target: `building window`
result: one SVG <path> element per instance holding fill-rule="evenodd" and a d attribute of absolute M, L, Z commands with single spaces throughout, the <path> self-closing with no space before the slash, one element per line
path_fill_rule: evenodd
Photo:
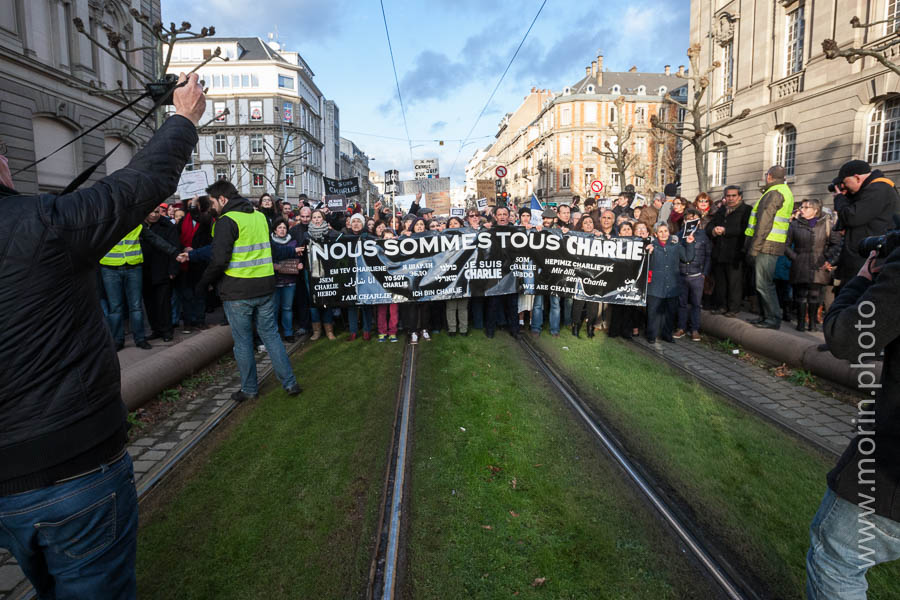
<path fill-rule="evenodd" d="M 635 110 L 635 122 L 639 124 L 645 123 L 646 119 L 646 107 L 637 107 Z"/>
<path fill-rule="evenodd" d="M 611 124 L 616 122 L 617 120 L 617 111 L 615 106 L 610 106 L 609 109 L 609 123 Z"/>
<path fill-rule="evenodd" d="M 251 87 L 256 88 L 260 87 L 259 86 L 259 79 L 257 74 L 253 73 L 250 76 L 251 83 Z"/>
<path fill-rule="evenodd" d="M 228 179 L 227 170 L 226 168 L 219 167 L 217 168 L 216 169 L 216 179 L 220 181 L 222 180 L 226 180 Z"/>
<path fill-rule="evenodd" d="M 585 136 L 584 154 L 586 155 L 593 152 L 593 148 L 596 146 L 595 141 L 595 136 L 590 134 Z"/>
<path fill-rule="evenodd" d="M 635 176 L 635 187 L 638 189 L 643 189 L 643 188 L 645 184 L 645 180 L 643 176 Z"/>
<path fill-rule="evenodd" d="M 725 185 L 727 174 L 727 148 L 724 146 L 719 146 L 716 150 L 712 151 L 709 156 L 709 175 L 710 187 L 717 187 Z"/>
<path fill-rule="evenodd" d="M 796 129 L 792 126 L 786 124 L 780 131 L 776 137 L 776 163 L 784 167 L 786 171 L 786 176 L 793 176 L 795 168 L 796 138 Z"/>
<path fill-rule="evenodd" d="M 250 150 L 251 154 L 263 154 L 263 134 L 250 134 Z"/>
<path fill-rule="evenodd" d="M 286 134 L 284 140 L 285 149 L 285 153 L 290 154 L 294 154 L 295 144 L 294 134 Z"/>
<path fill-rule="evenodd" d="M 611 94 L 619 94 L 621 89 L 619 85 L 617 84 L 611 88 Z"/>
<path fill-rule="evenodd" d="M 212 79 L 212 87 L 214 88 L 218 88 L 222 87 L 222 78 L 221 74 L 214 74 Z"/>
<path fill-rule="evenodd" d="M 263 110 L 262 101 L 256 101 L 250 101 L 249 105 L 250 109 L 250 121 L 263 121 Z"/>
<path fill-rule="evenodd" d="M 570 168 L 562 168 L 561 187 L 564 188 L 570 188 Z"/>
<path fill-rule="evenodd" d="M 877 105 L 870 116 L 867 140 L 867 159 L 870 164 L 876 164 L 900 161 L 900 96 L 885 101 Z"/>
<path fill-rule="evenodd" d="M 215 154 L 220 155 L 226 154 L 227 148 L 226 135 L 222 133 L 215 134 L 214 143 L 214 148 Z"/>
<path fill-rule="evenodd" d="M 295 188 L 295 171 L 293 167 L 285 167 L 285 183 L 286 187 L 291 188 Z"/>
<path fill-rule="evenodd" d="M 566 155 L 571 154 L 571 139 L 569 135 L 560 136 L 560 155 Z"/>
<path fill-rule="evenodd" d="M 571 125 L 571 113 L 569 107 L 563 107 L 561 110 L 561 125 L 565 126 L 567 125 Z"/>
<path fill-rule="evenodd" d="M 658 95 L 661 96 L 665 96 L 666 92 L 667 94 L 667 90 L 666 86 L 661 86 L 658 90 Z"/>
<path fill-rule="evenodd" d="M 283 75 L 278 75 L 278 84 L 279 88 L 286 89 L 294 89 L 294 80 L 292 77 L 288 77 Z"/>
<path fill-rule="evenodd" d="M 896 32 L 900 27 L 900 0 L 888 0 L 887 2 L 886 27 L 885 34 Z"/>
<path fill-rule="evenodd" d="M 637 137 L 635 140 L 634 150 L 635 148 L 635 154 L 639 156 L 641 155 L 645 155 L 647 151 L 647 141 L 645 137 Z"/>
<path fill-rule="evenodd" d="M 264 187 L 265 180 L 263 172 L 263 168 L 259 167 L 251 167 L 252 179 L 252 187 Z"/>
<path fill-rule="evenodd" d="M 228 74 L 224 74 L 223 76 L 222 74 L 222 87 L 225 88 L 230 88 L 231 80 L 230 81 L 230 76 Z"/>
<path fill-rule="evenodd" d="M 244 73 L 246 74 L 241 74 L 241 87 L 248 88 L 250 87 L 250 81 L 249 74 Z"/>
<path fill-rule="evenodd" d="M 237 88 L 241 87 L 241 79 L 240 75 L 236 74 L 235 74 L 231 76 L 232 82 L 232 86 L 233 88 Z"/>
<path fill-rule="evenodd" d="M 586 194 L 590 191 L 590 185 L 594 178 L 594 168 L 590 167 L 586 167 L 584 171 L 584 188 Z"/>
<path fill-rule="evenodd" d="M 597 102 L 587 102 L 583 104 L 584 108 L 584 121 L 587 123 L 595 123 L 597 120 Z"/>
<path fill-rule="evenodd" d="M 801 5 L 794 11 L 787 15 L 786 49 L 786 76 L 798 72 L 803 68 L 803 55 L 805 22 L 804 15 L 804 6 Z"/>
<path fill-rule="evenodd" d="M 720 91 L 720 96 L 727 100 L 731 100 L 733 89 L 734 68 L 733 47 L 733 41 L 730 41 L 721 48 L 722 54 L 722 63 L 723 67 L 722 76 L 722 88 Z"/>
<path fill-rule="evenodd" d="M 621 187 L 621 180 L 620 175 L 617 169 L 612 169 L 611 174 L 611 182 L 610 191 L 614 194 L 619 194 Z"/>
<path fill-rule="evenodd" d="M 293 118 L 293 102 L 284 101 L 282 107 L 282 118 L 284 122 L 292 122 Z"/>
<path fill-rule="evenodd" d="M 215 120 L 217 122 L 225 122 L 226 120 L 225 110 L 226 110 L 226 102 L 214 102 L 213 104 Z"/>
<path fill-rule="evenodd" d="M 637 88 L 637 95 L 645 95 L 646 93 L 646 87 L 642 85 Z"/>

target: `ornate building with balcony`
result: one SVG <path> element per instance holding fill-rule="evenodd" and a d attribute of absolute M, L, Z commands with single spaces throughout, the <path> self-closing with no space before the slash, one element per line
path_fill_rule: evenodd
<path fill-rule="evenodd" d="M 570 201 L 572 197 L 594 195 L 590 187 L 593 181 L 601 181 L 604 187 L 601 196 L 616 195 L 626 184 L 632 184 L 640 194 L 663 189 L 665 183 L 676 180 L 679 167 L 677 139 L 651 128 L 650 115 L 658 115 L 666 122 L 678 121 L 678 107 L 663 100 L 668 92 L 683 101 L 687 83 L 667 67 L 665 73 L 638 73 L 636 66 L 627 72 L 603 72 L 603 56 L 598 56 L 586 69 L 583 78 L 559 91 L 532 89 L 519 108 L 502 119 L 493 145 L 467 167 L 467 190 L 472 190 L 471 180 L 493 179 L 497 165 L 506 166 L 508 174 L 503 181 L 509 197 L 520 202 L 534 193 L 542 202 L 557 203 Z M 620 173 L 612 154 L 617 153 L 621 144 L 630 162 L 624 175 Z M 621 135 L 616 131 L 621 121 L 622 131 L 629 130 L 629 136 Z"/>
<path fill-rule="evenodd" d="M 126 104 L 112 92 L 118 89 L 117 80 L 126 88 L 136 88 L 138 81 L 126 68 L 76 30 L 73 19 L 79 18 L 96 40 L 107 42 L 106 27 L 122 36 L 121 48 L 137 50 L 126 53 L 131 67 L 155 76 L 157 57 L 153 36 L 130 14 L 129 9 L 137 9 L 154 21 L 160 18 L 160 0 L 120 0 L 116 2 L 101 2 L 94 0 L 5 0 L 0 5 L 0 152 L 6 155 L 13 173 L 56 150 Z M 128 133 L 139 120 L 133 112 L 126 111 L 34 167 L 14 176 L 15 188 L 24 193 L 60 191 L 83 170 L 121 142 L 120 146 L 88 181 L 93 182 L 126 164 L 137 150 L 153 134 L 150 126 L 142 127 L 133 134 Z"/>
<path fill-rule="evenodd" d="M 188 71 L 201 62 L 219 47 L 228 61 L 213 60 L 200 69 L 201 78 L 207 87 L 207 109 L 197 131 L 201 136 L 189 169 L 206 171 L 208 182 L 228 178 L 247 198 L 255 198 L 266 192 L 296 203 L 300 195 L 321 199 L 324 192 L 322 177 L 325 163 L 323 118 L 325 99 L 313 80 L 314 72 L 298 53 L 284 50 L 275 42 L 266 42 L 257 37 L 241 38 L 207 38 L 176 43 L 169 72 Z"/>
<path fill-rule="evenodd" d="M 895 0 L 861 0 L 849 3 L 818 0 L 691 0 L 691 44 L 701 44 L 700 66 L 706 66 L 717 60 L 723 65 L 712 74 L 710 102 L 712 124 L 749 107 L 751 114 L 723 131 L 731 136 L 714 135 L 709 144 L 709 190 L 718 195 L 726 183 L 744 187 L 746 201 L 755 201 L 760 195 L 763 171 L 777 162 L 785 166 L 796 197 L 815 197 L 831 204 L 826 188 L 846 160 L 864 159 L 894 178 L 900 177 L 900 137 L 895 132 L 900 126 L 900 78 L 871 58 L 861 59 L 851 64 L 842 58 L 830 60 L 825 57 L 821 42 L 832 38 L 840 48 L 874 48 L 900 30 L 900 3 Z M 685 168 L 682 191 L 688 198 L 699 190 L 693 168 Z M 854 16 L 865 22 L 884 22 L 872 28 L 853 28 L 850 23 Z M 693 165 L 692 148 L 685 146 L 684 165 Z M 892 47 L 897 62 L 900 45 Z"/>

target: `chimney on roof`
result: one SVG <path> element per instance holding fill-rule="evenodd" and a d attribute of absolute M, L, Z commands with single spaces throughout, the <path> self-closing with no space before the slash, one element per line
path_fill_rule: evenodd
<path fill-rule="evenodd" d="M 596 60 L 591 62 L 590 73 L 592 75 L 596 75 L 598 71 L 598 63 Z"/>
<path fill-rule="evenodd" d="M 678 70 L 678 75 L 684 75 L 684 65 L 679 65 Z"/>
<path fill-rule="evenodd" d="M 591 66 L 587 66 L 586 69 L 586 77 L 590 77 L 592 74 L 592 68 Z"/>
<path fill-rule="evenodd" d="M 603 85 L 603 80 L 603 56 L 598 50 L 598 54 L 596 62 L 597 66 L 596 73 L 596 78 L 598 87 Z"/>
<path fill-rule="evenodd" d="M 671 66 L 669 65 L 665 65 L 664 69 L 665 75 L 669 76 L 671 73 Z"/>
<path fill-rule="evenodd" d="M 634 73 L 637 72 L 637 68 L 636 66 L 632 66 L 629 70 L 630 73 Z"/>

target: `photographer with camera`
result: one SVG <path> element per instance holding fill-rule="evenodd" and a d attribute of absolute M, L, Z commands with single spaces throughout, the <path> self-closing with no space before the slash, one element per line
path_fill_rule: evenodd
<path fill-rule="evenodd" d="M 138 511 L 131 459 L 126 451 L 127 411 L 121 399 L 120 368 L 112 339 L 101 312 L 97 290 L 98 261 L 176 189 L 180 175 L 199 139 L 195 128 L 207 105 L 197 74 L 182 75 L 172 97 L 176 110 L 126 167 L 106 176 L 92 186 L 65 194 L 19 194 L 6 185 L 0 189 L 0 237 L 7 245 L 0 257 L 0 363 L 5 366 L 0 389 L 0 547 L 9 548 L 41 598 L 134 598 L 136 593 L 135 566 Z"/>
<path fill-rule="evenodd" d="M 852 278 L 860 270 L 867 257 L 858 252 L 860 242 L 866 237 L 882 235 L 891 228 L 893 215 L 900 212 L 900 198 L 892 181 L 884 176 L 880 170 L 872 170 L 867 162 L 860 160 L 854 160 L 846 163 L 841 167 L 835 182 L 845 193 L 834 195 L 834 209 L 845 232 L 843 248 L 839 257 L 835 275 L 842 283 Z"/>
<path fill-rule="evenodd" d="M 828 488 L 810 527 L 810 546 L 807 556 L 807 596 L 810 600 L 865 598 L 867 589 L 866 574 L 869 567 L 900 558 L 900 321 L 897 317 L 897 299 L 900 294 L 900 230 L 882 237 L 864 239 L 857 250 L 872 249 L 857 276 L 845 282 L 825 318 L 825 338 L 835 356 L 849 360 L 858 371 L 859 388 L 872 396 L 858 402 L 857 434 L 827 477 Z M 884 348 L 884 365 L 880 382 L 876 382 L 872 369 L 879 348 Z"/>

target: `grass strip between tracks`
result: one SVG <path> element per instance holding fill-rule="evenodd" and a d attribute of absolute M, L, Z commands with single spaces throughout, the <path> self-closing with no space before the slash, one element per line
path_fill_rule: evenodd
<path fill-rule="evenodd" d="M 707 583 L 679 553 L 672 537 L 624 481 L 624 476 L 556 395 L 521 348 L 504 333 L 489 341 L 478 331 L 467 338 L 438 335 L 432 343 L 420 343 L 414 430 L 411 515 L 406 598 L 491 598 L 520 597 L 575 598 L 711 598 Z"/>
<path fill-rule="evenodd" d="M 618 431 L 629 450 L 689 504 L 701 526 L 717 535 L 752 569 L 757 578 L 767 583 L 774 598 L 803 598 L 809 525 L 826 489 L 825 475 L 834 462 L 774 425 L 734 405 L 661 362 L 618 340 L 610 340 L 602 334 L 593 339 L 575 338 L 564 332 L 560 338 L 542 336 L 536 345 L 578 387 L 585 400 Z M 900 598 L 900 568 L 889 563 L 869 571 L 870 599 Z"/>
<path fill-rule="evenodd" d="M 292 363 L 305 392 L 298 397 L 287 397 L 273 376 L 257 404 L 239 409 L 248 413 L 167 504 L 157 508 L 139 533 L 138 588 L 140 598 L 356 598 L 366 586 L 402 359 L 402 344 L 346 343 L 340 337 L 338 342 L 318 341 Z"/>

